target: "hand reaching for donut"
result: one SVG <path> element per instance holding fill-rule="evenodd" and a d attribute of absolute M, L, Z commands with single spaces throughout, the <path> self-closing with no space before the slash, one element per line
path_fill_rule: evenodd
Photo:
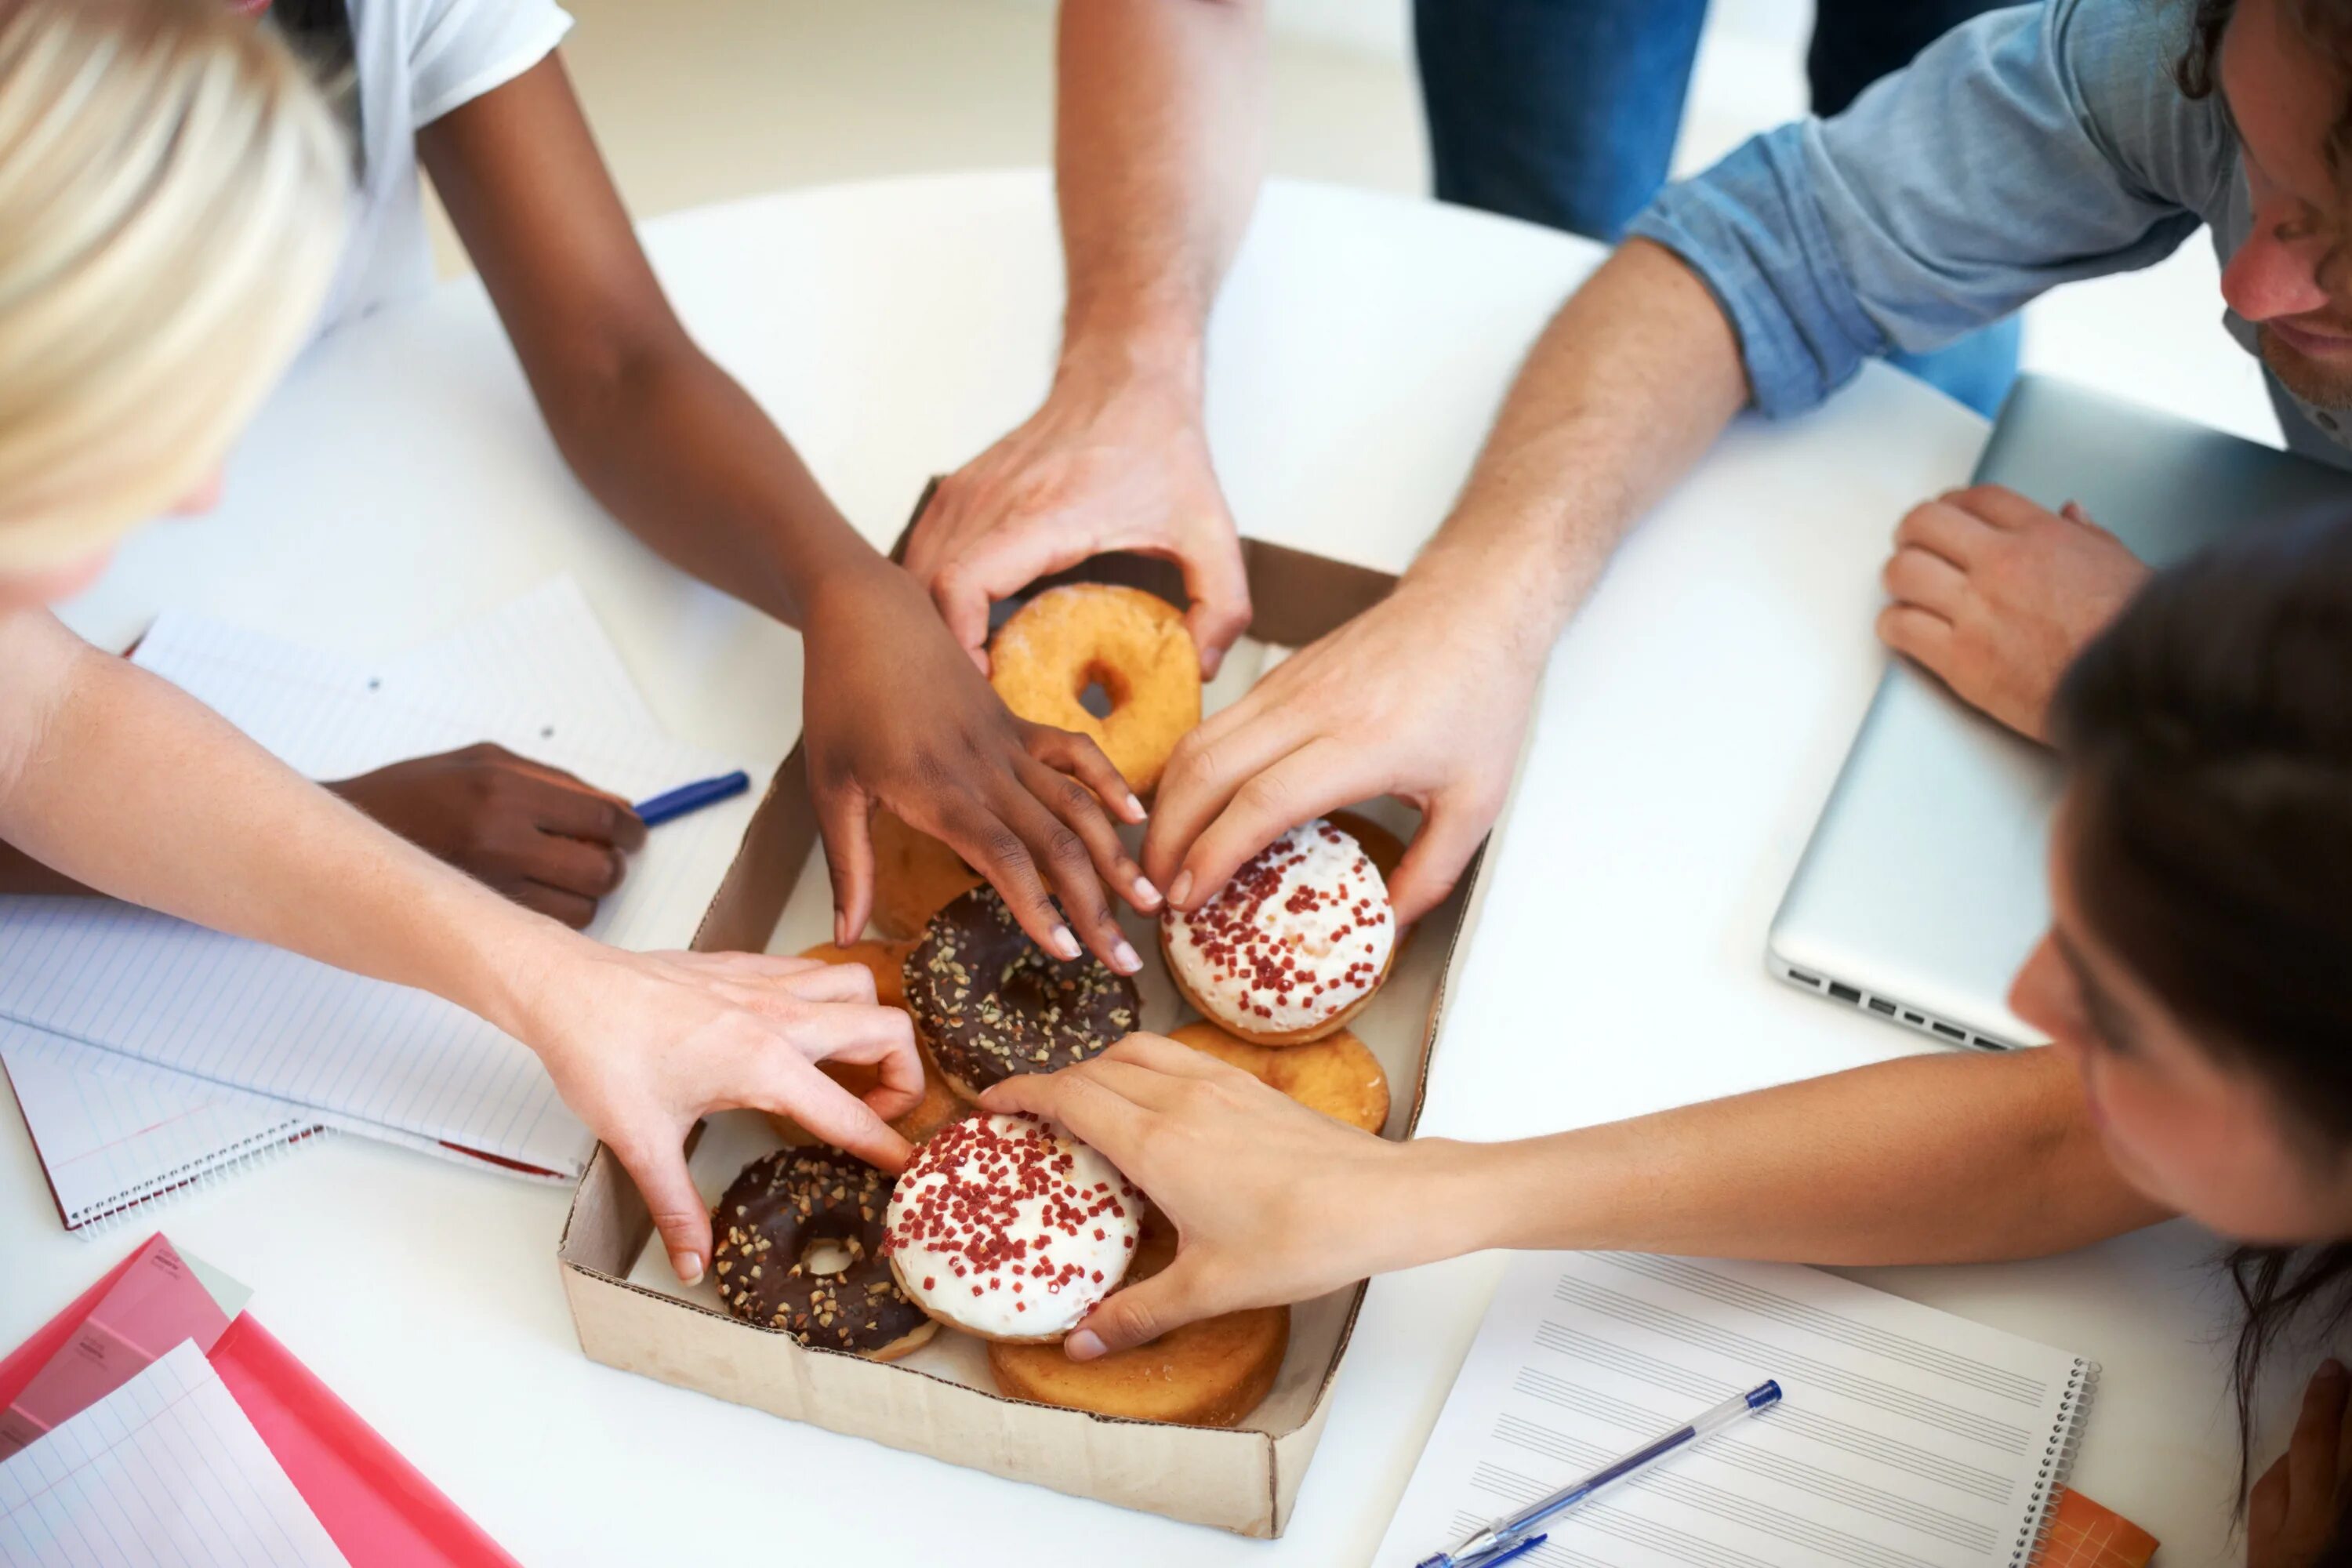
<path fill-rule="evenodd" d="M 846 945 L 862 933 L 873 908 L 874 864 L 869 819 L 878 806 L 946 843 L 997 888 L 1024 931 L 1045 949 L 1068 960 L 1079 956 L 1081 942 L 1117 971 L 1132 974 L 1141 962 L 1118 928 L 1103 884 L 1139 911 L 1157 911 L 1160 899 L 1119 841 L 1106 808 L 1129 823 L 1143 820 L 1143 807 L 1092 740 L 1013 716 L 944 629 L 912 577 L 878 560 L 871 568 L 838 573 L 823 584 L 805 616 L 804 746 L 834 893 L 836 942 Z"/>
<path fill-rule="evenodd" d="M 1101 1152 L 1173 1221 L 1181 1237 L 1178 1257 L 1166 1270 L 1106 1299 L 1065 1341 L 1072 1359 L 1085 1360 L 1139 1344 L 1188 1322 L 1243 1309 L 1306 1300 L 1385 1269 L 1427 1260 L 1440 1205 L 1412 1186 L 1417 1145 L 1392 1143 L 1330 1119 L 1211 1056 L 1160 1037 L 1139 1032 L 1089 1062 L 1060 1071 L 1006 1079 L 981 1096 L 983 1108 L 993 1112 L 1024 1111 L 1051 1119 Z"/>
<path fill-rule="evenodd" d="M 1229 647 L 1251 623 L 1251 605 L 1236 528 L 1211 466 L 1198 392 L 1149 378 L 1099 374 L 1082 363 L 1066 363 L 1048 400 L 1030 419 L 940 485 L 909 540 L 906 567 L 932 596 L 957 641 L 984 670 L 991 606 L 1044 576 L 1106 552 L 1125 551 L 1171 560 L 1181 567 L 1192 606 L 1186 616 L 1204 679 L 1213 676 Z"/>
<path fill-rule="evenodd" d="M 1388 887 L 1396 920 L 1408 926 L 1443 900 L 1497 815 L 1508 791 L 1549 639 L 1511 634 L 1475 581 L 1462 584 L 1408 574 L 1391 595 L 1275 668 L 1239 701 L 1212 716 L 1179 745 L 1165 772 L 1143 850 L 1144 867 L 1173 907 L 1189 913 L 1208 900 L 1245 861 L 1283 833 L 1321 814 L 1382 795 L 1394 795 L 1421 808 L 1424 821 Z"/>
<path fill-rule="evenodd" d="M 710 1254 L 709 1216 L 687 1169 L 682 1144 L 694 1121 L 716 1110 L 744 1106 L 787 1116 L 822 1140 L 891 1172 L 903 1166 L 910 1148 L 886 1121 L 919 1102 L 925 1076 L 906 1013 L 877 1005 L 873 976 L 863 965 L 744 954 L 633 953 L 571 938 L 552 960 L 519 966 L 530 979 L 510 1028 L 541 1057 L 563 1100 L 617 1156 L 643 1194 L 676 1272 L 689 1284 L 701 1279 Z M 821 1060 L 874 1068 L 879 1081 L 861 1100 L 816 1069 Z"/>

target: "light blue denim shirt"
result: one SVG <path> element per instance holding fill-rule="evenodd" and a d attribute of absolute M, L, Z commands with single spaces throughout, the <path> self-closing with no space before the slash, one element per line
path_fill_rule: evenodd
<path fill-rule="evenodd" d="M 1988 14 L 1952 31 L 1832 121 L 1801 121 L 1753 139 L 1705 174 L 1666 188 L 1630 228 L 1676 251 L 1702 276 L 1736 324 L 1756 406 L 1775 417 L 1812 407 L 1852 377 L 1869 356 L 1936 348 L 2067 281 L 2146 267 L 2164 258 L 2205 225 L 2225 262 L 2250 230 L 2251 204 L 2234 132 L 2220 98 L 2187 99 L 2171 74 L 2188 38 L 2186 7 L 2175 0 L 2051 0 Z M 2339 415 L 2302 404 L 2264 371 L 2291 447 L 2351 468 Z M 2251 353 L 2256 346 L 2252 325 L 2225 310 L 2222 324 Z"/>

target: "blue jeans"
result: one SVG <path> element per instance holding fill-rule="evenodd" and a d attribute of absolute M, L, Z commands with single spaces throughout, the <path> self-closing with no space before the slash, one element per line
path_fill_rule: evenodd
<path fill-rule="evenodd" d="M 1416 41 L 1438 198 L 1613 242 L 1664 182 L 1684 110 L 1707 0 L 1415 0 Z M 1920 48 L 1949 27 L 2007 0 L 1819 0 L 1807 68 L 1815 112 L 1833 115 L 1879 77 L 1905 66 Z M 1996 410 L 2016 374 L 2020 327 L 2013 317 L 1931 353 L 1890 355 L 1892 362 L 1989 416 Z"/>

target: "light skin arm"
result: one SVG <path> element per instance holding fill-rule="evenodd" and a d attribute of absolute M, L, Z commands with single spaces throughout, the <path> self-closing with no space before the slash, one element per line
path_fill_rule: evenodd
<path fill-rule="evenodd" d="M 801 629 L 807 642 L 803 732 L 834 885 L 837 941 L 855 941 L 871 912 L 873 868 L 868 821 L 877 805 L 947 842 L 994 883 L 1034 939 L 1069 958 L 1084 944 L 1123 971 L 1139 967 L 1112 915 L 1104 882 L 1136 907 L 1156 910 L 1103 808 L 1137 822 L 1142 809 L 1091 741 L 1013 718 L 941 627 L 920 586 L 866 543 L 831 503 L 773 422 L 686 333 L 656 281 L 602 162 L 559 58 L 552 58 L 421 132 L 419 152 L 498 309 L 560 449 L 586 488 L 621 521 L 677 565 Z"/>
<path fill-rule="evenodd" d="M 1425 820 L 1390 889 L 1401 921 L 1415 920 L 1443 899 L 1500 809 L 1518 752 L 1536 685 L 1549 648 L 1628 530 L 1702 454 L 1747 400 L 1747 384 L 1732 326 L 1698 277 L 1667 249 L 1637 238 L 1609 258 L 1561 309 L 1530 352 L 1455 508 L 1391 597 L 1286 662 L 1180 744 L 1163 781 L 1144 853 L 1144 868 L 1179 909 L 1196 910 L 1254 853 L 1296 824 L 1332 809 L 1391 793 L 1422 808 Z"/>
<path fill-rule="evenodd" d="M 1210 464 L 1203 419 L 1203 341 L 1210 309 L 1247 225 L 1262 176 L 1267 121 L 1265 25 L 1262 0 L 1065 0 L 1059 15 L 1055 163 L 1067 290 L 1063 345 L 1049 397 L 1034 416 L 941 485 L 909 545 L 908 569 L 928 586 L 956 638 L 984 666 L 989 606 L 1040 577 L 1106 551 L 1134 551 L 1178 562 L 1193 602 L 1187 619 L 1208 675 L 1250 621 L 1250 606 L 1234 521 Z"/>
<path fill-rule="evenodd" d="M 1302 1300 L 1376 1274 L 1488 1248 L 1634 1250 L 1849 1266 L 1978 1261 L 2060 1252 L 2167 1217 L 2124 1182 L 2103 1153 L 2071 1067 L 2053 1051 L 1916 1057 L 1603 1126 L 1508 1143 L 1388 1142 L 1305 1109 L 1245 1074 L 1178 1043 L 1139 1034 L 1082 1068 L 1009 1080 L 982 1097 L 988 1109 L 1047 1115 L 1100 1150 L 1175 1220 L 1181 1247 L 1171 1268 L 1106 1300 L 1070 1341 L 1078 1358 L 1141 1342 L 1181 1323 L 1248 1306 Z"/>
<path fill-rule="evenodd" d="M 493 1023 L 538 1053 L 565 1101 L 614 1152 L 638 1183 L 680 1274 L 698 1279 L 709 1250 L 708 1217 L 684 1165 L 682 1140 L 696 1119 L 721 1107 L 751 1106 L 791 1115 L 822 1137 L 895 1169 L 908 1148 L 883 1120 L 915 1103 L 922 1074 L 904 1013 L 876 1005 L 871 974 L 861 967 L 739 955 L 635 954 L 604 947 L 510 901 L 406 842 L 280 764 L 211 711 L 142 669 L 90 648 L 43 612 L 0 616 L 0 837 L 88 888 L 360 973 L 435 993 Z M 825 1058 L 877 1067 L 881 1084 L 863 1104 L 815 1068 Z"/>

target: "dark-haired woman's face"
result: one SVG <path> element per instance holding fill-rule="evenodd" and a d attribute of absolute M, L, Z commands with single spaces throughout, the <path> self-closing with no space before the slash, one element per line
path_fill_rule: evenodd
<path fill-rule="evenodd" d="M 2267 1244 L 2352 1237 L 2352 1161 L 2315 1150 L 2285 1121 L 2278 1096 L 2252 1071 L 2205 1048 L 2086 926 L 2073 885 L 2067 814 L 2061 810 L 2050 858 L 2053 926 L 2014 981 L 2010 1004 L 2020 1016 L 2050 1035 L 2081 1076 L 2090 1114 L 2116 1166 L 2136 1188 L 2228 1237 Z"/>

